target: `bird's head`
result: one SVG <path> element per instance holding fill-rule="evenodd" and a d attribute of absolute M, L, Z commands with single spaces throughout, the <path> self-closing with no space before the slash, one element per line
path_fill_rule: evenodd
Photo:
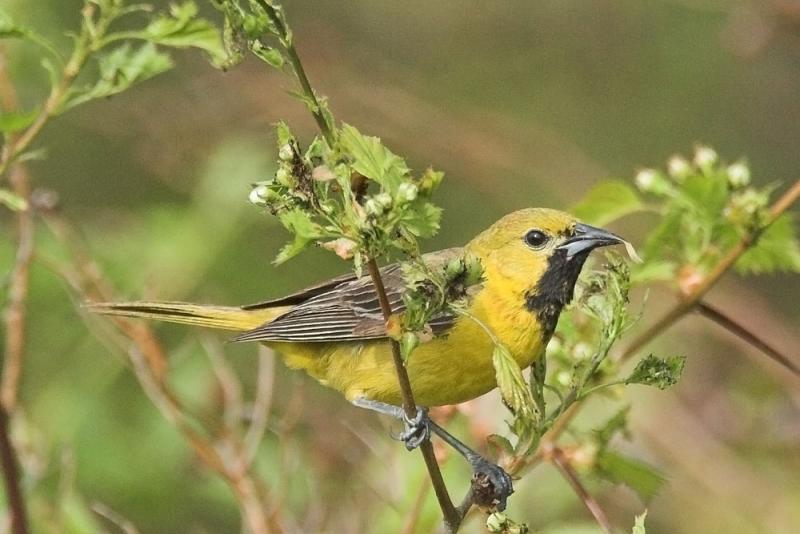
<path fill-rule="evenodd" d="M 527 306 L 533 311 L 538 313 L 542 310 L 556 318 L 562 307 L 571 300 L 575 284 L 585 261 L 592 250 L 599 247 L 626 243 L 622 238 L 608 231 L 582 223 L 569 214 L 556 210 L 541 208 L 531 208 L 514 212 L 504 217 L 471 241 L 467 247 L 469 251 L 481 258 L 488 275 L 495 277 L 510 288 L 517 288 L 522 292 Z"/>

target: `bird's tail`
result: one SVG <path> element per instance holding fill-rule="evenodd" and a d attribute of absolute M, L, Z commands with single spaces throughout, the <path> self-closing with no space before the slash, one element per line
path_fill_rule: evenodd
<path fill-rule="evenodd" d="M 194 304 L 177 302 L 124 302 L 122 303 L 89 303 L 84 306 L 91 312 L 108 315 L 118 315 L 142 318 L 214 328 L 239 331 L 251 330 L 275 318 L 286 310 L 281 307 L 246 310 L 238 307 L 232 307 Z"/>

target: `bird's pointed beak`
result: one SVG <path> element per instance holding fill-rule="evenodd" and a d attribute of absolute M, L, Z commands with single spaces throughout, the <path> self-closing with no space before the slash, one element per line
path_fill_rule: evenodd
<path fill-rule="evenodd" d="M 574 230 L 574 235 L 566 240 L 564 243 L 556 248 L 565 250 L 567 255 L 567 260 L 584 251 L 590 251 L 596 248 L 606 246 L 627 243 L 624 239 L 609 231 L 586 224 L 582 223 L 577 223 Z"/>

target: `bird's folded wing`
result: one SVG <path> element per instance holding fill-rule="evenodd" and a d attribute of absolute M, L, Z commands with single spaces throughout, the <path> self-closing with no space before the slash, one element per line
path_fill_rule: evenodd
<path fill-rule="evenodd" d="M 357 278 L 353 275 L 346 275 L 311 287 L 283 298 L 243 307 L 250 309 L 296 304 L 293 308 L 266 324 L 237 336 L 234 341 L 313 342 L 337 342 L 387 338 L 385 324 L 375 289 L 369 277 Z M 406 287 L 401 264 L 392 264 L 380 270 L 389 302 L 394 313 L 401 313 L 406 309 L 402 298 Z M 440 334 L 452 326 L 455 318 L 449 314 L 432 319 L 430 325 L 435 334 Z M 424 256 L 426 261 L 437 262 L 447 261 L 461 254 L 463 250 L 454 248 Z"/>

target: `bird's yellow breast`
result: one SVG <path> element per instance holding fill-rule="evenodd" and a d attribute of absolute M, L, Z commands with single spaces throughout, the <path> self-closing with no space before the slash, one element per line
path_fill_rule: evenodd
<path fill-rule="evenodd" d="M 445 334 L 419 346 L 410 356 L 407 367 L 416 401 L 425 407 L 460 403 L 481 395 L 496 387 L 495 373 L 492 362 L 493 342 L 482 326 L 468 317 L 461 317 Z M 361 397 L 398 405 L 402 402 L 401 395 L 389 345 L 385 340 L 349 343 L 269 343 L 273 348 L 284 355 L 287 365 L 304 370 L 324 384 L 342 392 L 350 400 Z M 542 332 L 535 315 L 525 308 L 524 291 L 496 282 L 488 283 L 471 301 L 469 313 L 492 331 L 499 341 L 505 345 L 522 368 L 527 367 L 539 353 L 542 342 Z"/>

